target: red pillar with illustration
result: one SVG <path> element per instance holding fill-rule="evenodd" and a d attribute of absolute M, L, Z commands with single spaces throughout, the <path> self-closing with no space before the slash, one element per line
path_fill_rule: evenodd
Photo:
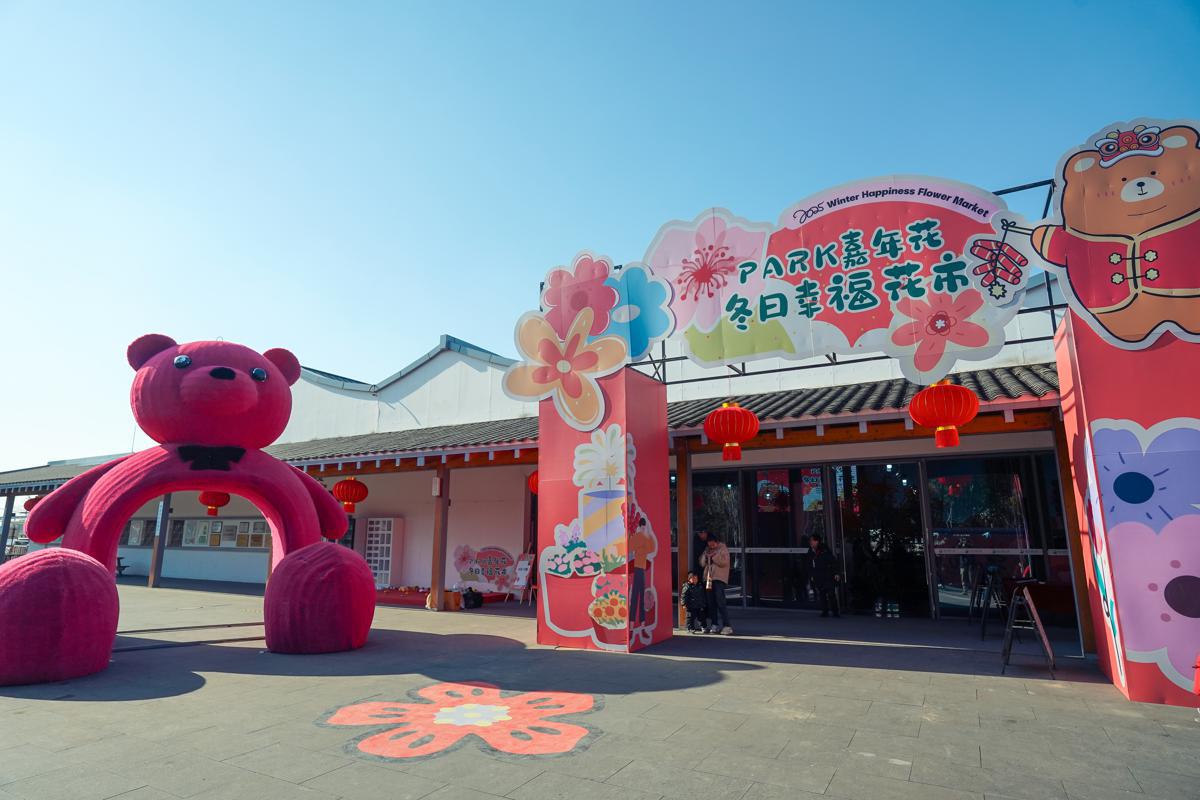
<path fill-rule="evenodd" d="M 597 380 L 606 402 L 602 419 L 592 431 L 583 432 L 565 422 L 551 399 L 541 400 L 539 418 L 538 568 L 541 595 L 538 610 L 538 643 L 629 652 L 667 638 L 672 634 L 668 448 L 665 385 L 629 367 Z"/>
<path fill-rule="evenodd" d="M 1090 610 L 1096 630 L 1103 633 L 1096 643 L 1100 662 L 1108 677 L 1132 700 L 1196 706 L 1194 667 L 1200 654 L 1200 508 L 1200 426 L 1195 399 L 1200 395 L 1200 344 L 1181 341 L 1169 333 L 1144 350 L 1130 351 L 1113 347 L 1073 313 L 1060 331 L 1056 344 L 1064 420 L 1075 486 L 1065 488 L 1068 502 L 1077 502 L 1083 535 Z"/>

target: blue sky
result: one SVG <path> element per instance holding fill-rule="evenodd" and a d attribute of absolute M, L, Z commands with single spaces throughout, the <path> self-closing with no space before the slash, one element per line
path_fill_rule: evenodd
<path fill-rule="evenodd" d="M 442 332 L 512 355 L 511 330 L 519 313 L 534 305 L 539 277 L 586 247 L 623 261 L 640 258 L 659 225 L 717 204 L 762 221 L 812 192 L 852 179 L 897 172 L 939 175 L 993 189 L 1048 177 L 1061 153 L 1109 122 L 1141 116 L 1200 117 L 1200 3 L 1129 3 L 471 2 L 210 2 L 62 3 L 0 1 L 0 268 L 5 368 L 0 375 L 0 470 L 68 457 L 128 450 L 134 437 L 123 348 L 139 334 L 161 331 L 181 341 L 220 337 L 262 348 L 288 346 L 305 364 L 367 380 L 380 379 L 432 347 Z M 1038 197 L 1014 204 L 1025 212 L 1041 212 Z"/>

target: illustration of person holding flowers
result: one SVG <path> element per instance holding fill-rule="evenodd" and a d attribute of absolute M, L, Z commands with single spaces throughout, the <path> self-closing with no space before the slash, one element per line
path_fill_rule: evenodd
<path fill-rule="evenodd" d="M 633 626 L 645 625 L 646 620 L 645 591 L 646 583 L 645 574 L 649 561 L 656 549 L 656 540 L 649 530 L 646 517 L 636 511 L 631 518 L 628 546 L 632 565 L 632 577 L 630 595 L 630 621 Z"/>

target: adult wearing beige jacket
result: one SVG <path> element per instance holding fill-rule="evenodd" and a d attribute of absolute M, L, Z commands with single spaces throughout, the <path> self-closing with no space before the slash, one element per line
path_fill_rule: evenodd
<path fill-rule="evenodd" d="M 729 635 L 733 633 L 726 605 L 726 588 L 730 571 L 730 555 L 726 546 L 716 534 L 708 533 L 706 549 L 700 558 L 707 595 L 710 627 L 708 633 L 719 633 Z"/>

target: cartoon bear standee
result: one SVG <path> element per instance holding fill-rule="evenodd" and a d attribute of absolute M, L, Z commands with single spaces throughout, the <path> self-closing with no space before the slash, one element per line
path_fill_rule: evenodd
<path fill-rule="evenodd" d="M 47 544 L 62 535 L 62 550 L 43 550 L 0 566 L 0 685 L 65 679 L 106 667 L 116 623 L 116 591 L 65 591 L 72 584 L 95 586 L 97 573 L 111 587 L 120 534 L 126 522 L 143 504 L 170 492 L 213 490 L 243 496 L 261 510 L 271 529 L 273 571 L 264 600 L 267 647 L 278 652 L 326 652 L 353 649 L 364 644 L 374 614 L 374 577 L 359 553 L 323 539 L 339 539 L 349 524 L 340 504 L 312 477 L 262 451 L 281 434 L 291 414 L 291 386 L 301 375 L 295 355 L 279 348 L 260 353 L 231 342 L 207 341 L 178 344 L 167 336 L 152 334 L 135 340 L 126 354 L 135 372 L 130 401 L 138 424 L 158 445 L 92 468 L 47 495 L 31 510 L 24 529 L 31 540 Z M 81 641 L 89 643 L 86 659 L 76 655 Z M 107 640 L 102 654 L 96 646 Z"/>
<path fill-rule="evenodd" d="M 1200 136 L 1193 124 L 1158 125 L 1129 123 L 1112 126 L 1091 143 L 1063 158 L 1056 183 L 1057 219 L 1030 229 L 1006 223 L 1007 231 L 1029 234 L 1033 248 L 1049 264 L 1063 269 L 1075 303 L 1091 324 L 1115 344 L 1147 346 L 1163 331 L 1170 330 L 1188 340 L 1200 341 Z M 975 255 L 985 258 L 1003 250 L 1003 243 L 986 239 Z M 999 278 L 1015 284 L 1001 269 Z M 1018 265 L 1024 260 L 1010 250 Z"/>

